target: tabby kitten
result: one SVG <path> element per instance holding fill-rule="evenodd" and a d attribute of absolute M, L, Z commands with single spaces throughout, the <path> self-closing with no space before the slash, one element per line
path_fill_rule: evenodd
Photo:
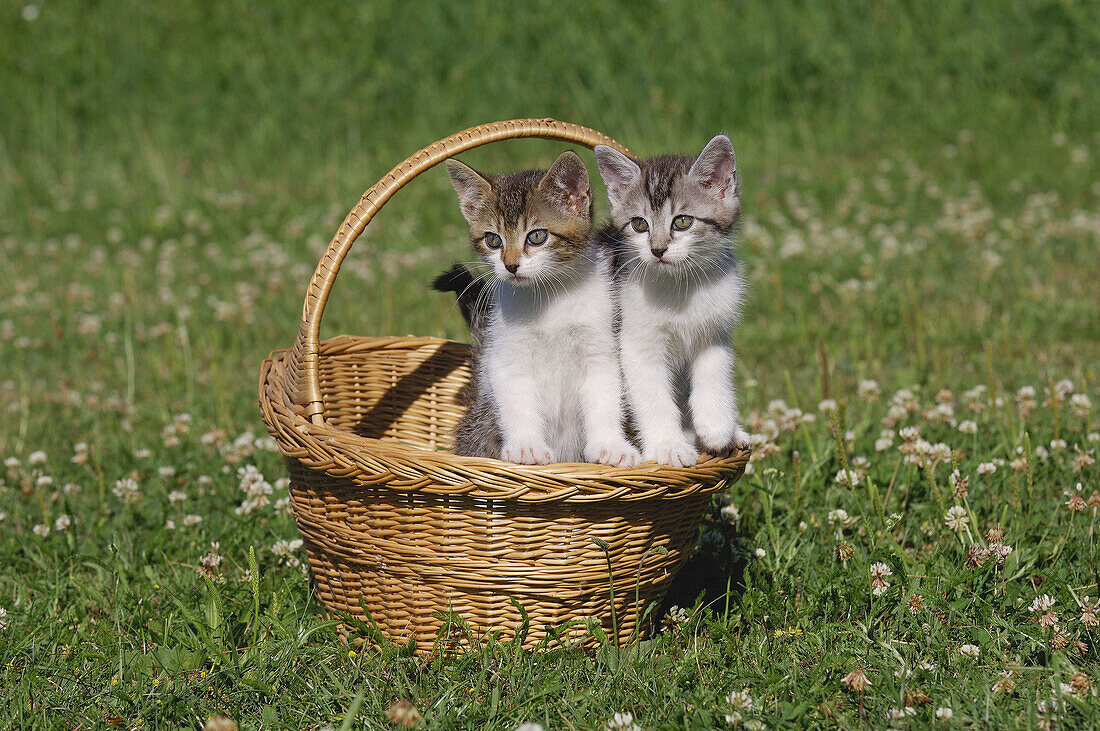
<path fill-rule="evenodd" d="M 729 336 L 738 316 L 744 285 L 731 245 L 741 209 L 734 151 L 728 136 L 719 134 L 710 141 L 699 156 L 662 156 L 637 163 L 611 147 L 600 145 L 594 149 L 609 196 L 611 224 L 600 232 L 600 238 L 614 254 L 616 290 L 621 314 L 619 345 L 628 406 L 644 459 L 677 466 L 695 465 L 700 450 L 721 454 L 748 442 L 748 435 L 740 426 L 732 375 L 734 357 Z"/>
<path fill-rule="evenodd" d="M 526 464 L 586 461 L 626 467 L 635 464 L 640 456 L 623 434 L 621 380 L 613 332 L 614 314 L 611 281 L 611 256 L 591 240 L 593 200 L 587 170 L 575 152 L 562 153 L 548 171 L 528 171 L 488 177 L 453 159 L 446 163 L 476 253 L 491 270 L 491 281 L 483 290 L 465 270 L 453 269 L 436 280 L 436 288 L 456 291 L 475 340 L 475 375 L 467 396 L 469 410 L 456 429 L 456 454 L 486 456 Z"/>

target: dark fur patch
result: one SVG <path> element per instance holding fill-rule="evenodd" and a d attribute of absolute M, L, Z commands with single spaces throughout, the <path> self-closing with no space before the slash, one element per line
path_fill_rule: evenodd
<path fill-rule="evenodd" d="M 432 283 L 433 290 L 444 292 L 453 292 L 456 296 L 458 305 L 469 328 L 475 343 L 480 343 L 491 306 L 491 295 L 487 290 L 484 279 L 474 277 L 464 265 L 455 262 L 452 268 L 440 274 Z"/>

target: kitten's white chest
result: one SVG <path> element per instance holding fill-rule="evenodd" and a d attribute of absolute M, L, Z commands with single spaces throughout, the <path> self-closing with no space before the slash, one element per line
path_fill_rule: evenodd
<path fill-rule="evenodd" d="M 585 412 L 592 408 L 584 386 L 592 378 L 614 377 L 613 403 L 618 405 L 619 391 L 613 334 L 613 303 L 606 278 L 593 276 L 549 297 L 528 291 L 501 291 L 490 326 L 492 334 L 483 355 L 483 362 L 493 375 L 489 380 L 495 401 L 504 407 L 509 401 L 534 398 L 539 424 L 530 426 L 542 433 L 558 460 L 582 462 L 588 437 L 585 430 Z"/>
<path fill-rule="evenodd" d="M 731 269 L 704 280 L 686 278 L 681 280 L 670 277 L 641 277 L 625 283 L 621 289 L 622 318 L 624 330 L 629 329 L 631 337 L 641 337 L 660 343 L 686 356 L 706 344 L 725 339 L 736 320 L 741 301 L 742 283 L 738 271 Z"/>

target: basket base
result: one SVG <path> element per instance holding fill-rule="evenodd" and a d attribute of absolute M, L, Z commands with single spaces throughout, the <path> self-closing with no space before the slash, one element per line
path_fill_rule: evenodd
<path fill-rule="evenodd" d="M 507 639 L 526 633 L 522 644 L 529 649 L 557 639 L 574 639 L 589 632 L 587 621 L 594 620 L 610 638 L 617 628 L 620 641 L 634 634 L 649 605 L 659 601 L 696 541 L 698 520 L 709 499 L 709 494 L 658 502 L 546 504 L 395 492 L 319 475 L 290 458 L 292 505 L 304 540 L 317 597 L 337 617 L 351 616 L 376 626 L 387 639 L 402 646 L 412 639 L 421 651 L 441 641 L 470 645 L 492 631 Z M 613 624 L 610 584 L 616 588 Z M 609 581 L 608 555 L 615 567 Z M 607 554 L 593 539 L 608 545 Z"/>

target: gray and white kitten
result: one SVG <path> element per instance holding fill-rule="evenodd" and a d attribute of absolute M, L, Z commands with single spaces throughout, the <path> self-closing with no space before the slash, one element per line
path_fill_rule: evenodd
<path fill-rule="evenodd" d="M 587 170 L 575 152 L 564 152 L 547 171 L 525 171 L 490 178 L 454 159 L 446 162 L 475 251 L 491 271 L 490 284 L 483 286 L 460 266 L 437 278 L 435 288 L 456 291 L 474 338 L 476 371 L 467 393 L 468 411 L 456 429 L 455 454 L 490 457 L 526 464 L 588 461 L 623 467 L 637 463 L 640 455 L 624 436 L 621 379 L 613 331 L 615 314 L 611 282 L 611 255 L 592 240 L 592 196 Z"/>
<path fill-rule="evenodd" d="M 609 196 L 611 223 L 599 236 L 614 253 L 616 290 L 621 316 L 618 338 L 628 406 L 644 459 L 681 467 L 696 464 L 700 450 L 719 454 L 748 443 L 749 437 L 740 425 L 732 376 L 734 358 L 730 338 L 739 313 L 744 284 L 731 246 L 741 207 L 734 149 L 728 137 L 717 134 L 697 157 L 668 155 L 636 162 L 609 146 L 595 146 L 595 153 Z"/>

